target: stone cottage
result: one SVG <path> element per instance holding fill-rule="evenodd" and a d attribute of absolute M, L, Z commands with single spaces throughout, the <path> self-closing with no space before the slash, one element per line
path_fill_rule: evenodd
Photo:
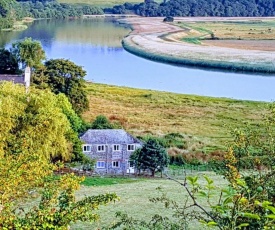
<path fill-rule="evenodd" d="M 95 172 L 105 174 L 117 174 L 134 173 L 134 168 L 130 160 L 130 156 L 136 149 L 141 147 L 143 143 L 139 140 L 128 133 L 124 130 L 120 129 L 88 129 L 80 138 L 84 144 L 82 145 L 84 154 L 96 160 L 95 168 Z"/>

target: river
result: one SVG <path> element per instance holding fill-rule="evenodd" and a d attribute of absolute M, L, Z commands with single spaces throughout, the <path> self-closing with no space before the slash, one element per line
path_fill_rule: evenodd
<path fill-rule="evenodd" d="M 90 19 L 60 20 L 38 20 L 29 25 L 28 29 L 20 32 L 1 32 L 0 37 L 0 46 L 9 47 L 14 41 L 27 37 L 31 37 L 34 39 L 40 40 L 46 53 L 47 59 L 55 58 L 62 58 L 69 59 L 84 68 L 87 72 L 86 80 L 94 82 L 114 85 L 157 90 L 187 94 L 191 94 L 216 97 L 222 97 L 246 100 L 265 101 L 269 102 L 275 100 L 275 76 L 269 76 L 207 70 L 170 65 L 151 61 L 136 56 L 125 51 L 121 45 L 122 38 L 130 32 L 129 28 L 121 26 L 112 19 L 96 18 Z"/>

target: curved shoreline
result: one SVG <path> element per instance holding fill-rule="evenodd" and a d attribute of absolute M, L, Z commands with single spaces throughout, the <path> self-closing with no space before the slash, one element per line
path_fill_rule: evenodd
<path fill-rule="evenodd" d="M 179 65 L 184 65 L 196 67 L 220 69 L 232 71 L 247 72 L 271 74 L 275 74 L 275 56 L 274 52 L 255 50 L 245 50 L 233 48 L 221 47 L 202 45 L 195 45 L 177 40 L 185 30 L 174 25 L 162 22 L 163 18 L 141 18 L 139 17 L 120 20 L 120 22 L 130 24 L 133 31 L 123 39 L 122 44 L 127 51 L 136 55 L 155 61 Z M 177 21 L 185 20 L 189 21 L 196 20 L 233 20 L 226 18 L 176 18 Z M 239 18 L 239 20 L 244 20 L 243 18 Z"/>

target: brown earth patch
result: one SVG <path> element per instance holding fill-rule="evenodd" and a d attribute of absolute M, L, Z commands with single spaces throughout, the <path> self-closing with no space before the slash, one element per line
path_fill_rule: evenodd
<path fill-rule="evenodd" d="M 260 40 L 262 41 L 256 40 L 249 40 L 251 41 L 245 40 L 206 40 L 202 42 L 204 43 L 203 44 L 211 46 L 223 47 L 240 49 L 251 50 L 271 51 L 275 51 L 275 41 L 273 40 Z"/>

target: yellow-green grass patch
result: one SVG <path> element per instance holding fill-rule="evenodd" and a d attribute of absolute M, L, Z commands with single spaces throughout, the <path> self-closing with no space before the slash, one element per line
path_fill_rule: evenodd
<path fill-rule="evenodd" d="M 186 35 L 183 39 L 188 42 L 188 40 L 203 38 L 211 38 L 211 33 L 215 39 L 224 40 L 256 40 L 260 42 L 263 40 L 274 40 L 275 36 L 275 28 L 274 30 L 275 23 L 275 19 L 266 19 L 258 20 L 252 19 L 242 20 L 238 20 L 216 21 L 207 21 L 185 22 L 177 22 L 177 25 L 181 27 L 186 29 L 186 28 L 190 29 L 186 34 Z M 194 31 L 198 32 L 194 35 Z"/>
<path fill-rule="evenodd" d="M 149 90 L 138 89 L 100 84 L 93 84 L 91 83 L 87 85 L 88 96 L 90 103 L 90 109 L 83 114 L 83 118 L 89 122 L 94 120 L 96 116 L 102 114 L 109 118 L 111 121 L 120 123 L 126 130 L 137 136 L 142 136 L 147 134 L 160 135 L 171 133 L 181 133 L 188 137 L 188 148 L 194 148 L 197 142 L 202 147 L 200 143 L 203 142 L 203 147 L 209 147 L 218 146 L 218 148 L 224 147 L 230 139 L 230 130 L 234 128 L 239 128 L 244 126 L 246 122 L 254 124 L 262 123 L 263 116 L 267 111 L 267 103 L 259 102 L 235 100 L 223 98 L 217 98 L 189 95 L 180 94 Z"/>

